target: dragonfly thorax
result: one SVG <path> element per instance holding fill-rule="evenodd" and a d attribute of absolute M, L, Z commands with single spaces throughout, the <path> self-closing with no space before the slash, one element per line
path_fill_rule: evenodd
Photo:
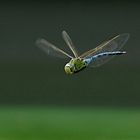
<path fill-rule="evenodd" d="M 74 58 L 70 60 L 70 62 L 65 65 L 65 69 L 64 67 L 66 73 L 68 74 L 72 74 L 78 72 L 87 66 L 87 65 L 83 59 L 79 58 Z"/>

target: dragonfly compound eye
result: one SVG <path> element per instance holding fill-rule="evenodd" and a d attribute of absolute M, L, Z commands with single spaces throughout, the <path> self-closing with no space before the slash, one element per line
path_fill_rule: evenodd
<path fill-rule="evenodd" d="M 67 75 L 68 74 L 73 74 L 72 68 L 67 64 L 66 64 L 64 68 L 64 69 Z"/>

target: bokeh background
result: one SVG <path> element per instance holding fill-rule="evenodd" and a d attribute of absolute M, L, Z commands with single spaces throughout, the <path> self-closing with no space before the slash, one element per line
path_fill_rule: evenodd
<path fill-rule="evenodd" d="M 42 140 L 46 139 L 53 140 L 76 140 L 80 139 L 93 140 L 136 140 L 140 139 L 140 113 L 139 109 L 140 103 L 140 53 L 139 41 L 140 23 L 140 3 L 136 1 L 93 1 L 73 1 L 67 2 L 63 1 L 17 2 L 12 2 L 8 1 L 4 3 L 0 2 L 0 125 L 0 138 L 5 140 L 26 139 Z M 106 64 L 98 68 L 89 68 L 77 74 L 70 76 L 65 74 L 63 67 L 69 60 L 48 57 L 45 53 L 35 46 L 36 39 L 41 38 L 45 38 L 65 51 L 70 52 L 61 36 L 63 30 L 67 31 L 71 37 L 76 47 L 80 53 L 95 47 L 105 40 L 115 35 L 123 33 L 130 33 L 130 38 L 122 50 L 126 50 L 128 55 L 116 57 Z"/>

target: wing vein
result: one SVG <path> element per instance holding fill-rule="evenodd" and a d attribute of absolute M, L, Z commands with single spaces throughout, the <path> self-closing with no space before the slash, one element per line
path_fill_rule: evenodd
<path fill-rule="evenodd" d="M 62 34 L 62 36 L 64 40 L 69 47 L 70 49 L 73 53 L 76 58 L 78 58 L 78 55 L 77 50 L 76 50 L 74 45 L 70 37 L 66 32 L 67 31 L 63 31 Z"/>
<path fill-rule="evenodd" d="M 63 58 L 70 57 L 68 58 L 73 58 L 73 57 L 64 51 L 60 49 L 51 43 L 44 39 L 38 39 L 36 42 L 37 47 L 38 47 L 48 54 L 48 55 L 52 55 Z"/>

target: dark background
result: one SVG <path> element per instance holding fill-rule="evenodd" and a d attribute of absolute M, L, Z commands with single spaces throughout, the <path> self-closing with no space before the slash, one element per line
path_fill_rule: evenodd
<path fill-rule="evenodd" d="M 45 1 L 37 2 L 38 1 L 30 2 L 6 2 L 0 4 L 0 104 L 41 104 L 64 105 L 106 105 L 115 106 L 113 105 L 122 106 L 140 106 L 140 52 L 139 42 L 140 20 L 140 3 L 135 1 L 109 1 L 103 2 L 99 1 L 73 1 L 66 2 L 62 1 L 57 2 L 53 1 L 43 2 Z M 37 38 L 43 37 L 63 49 L 69 51 L 67 47 L 62 39 L 61 34 L 62 30 L 66 30 L 70 35 L 79 52 L 83 52 L 87 50 L 95 47 L 105 40 L 117 34 L 128 32 L 131 37 L 123 49 L 123 50 L 127 51 L 127 55 L 117 57 L 101 67 L 93 69 L 89 68 L 82 72 L 71 76 L 66 75 L 63 69 L 64 65 L 70 60 L 62 60 L 57 58 L 49 57 L 35 46 L 35 42 Z"/>

